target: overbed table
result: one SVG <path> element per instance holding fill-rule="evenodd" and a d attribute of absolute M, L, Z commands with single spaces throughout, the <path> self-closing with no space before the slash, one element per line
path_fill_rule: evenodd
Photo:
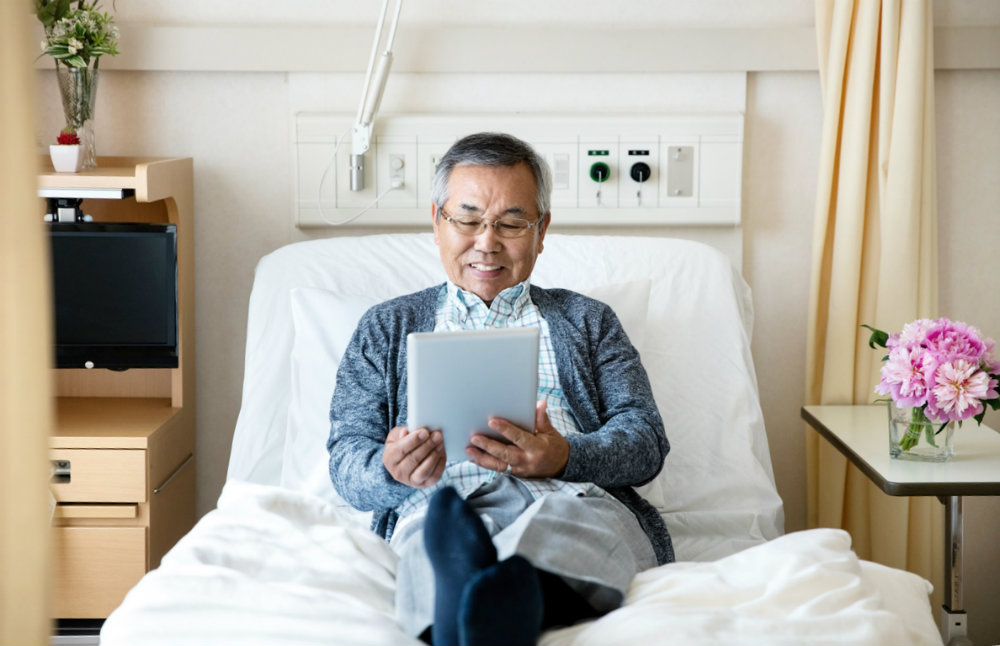
<path fill-rule="evenodd" d="M 942 615 L 942 635 L 946 644 L 967 644 L 967 618 L 964 610 L 963 569 L 963 496 L 1000 495 L 1000 433 L 970 420 L 956 431 L 954 456 L 946 463 L 935 463 L 890 459 L 888 442 L 888 414 L 885 405 L 814 405 L 802 407 L 801 415 L 805 420 L 887 494 L 895 496 L 936 496 L 945 506 L 945 522 L 946 536 L 944 605 Z"/>

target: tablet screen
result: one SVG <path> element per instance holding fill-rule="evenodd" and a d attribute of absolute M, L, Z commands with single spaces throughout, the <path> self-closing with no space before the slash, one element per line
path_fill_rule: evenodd
<path fill-rule="evenodd" d="M 423 427 L 442 430 L 449 462 L 466 459 L 465 448 L 474 432 L 505 440 L 487 426 L 490 417 L 501 417 L 528 431 L 534 432 L 535 403 L 537 396 L 539 350 L 539 327 L 525 327 L 487 330 L 410 333 L 407 338 L 408 417 L 407 424 L 411 430 Z"/>

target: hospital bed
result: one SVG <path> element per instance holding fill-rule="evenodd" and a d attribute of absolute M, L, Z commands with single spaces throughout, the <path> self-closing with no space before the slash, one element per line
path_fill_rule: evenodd
<path fill-rule="evenodd" d="M 750 290 L 726 256 L 700 243 L 675 239 L 549 234 L 531 279 L 535 285 L 572 288 L 607 302 L 615 310 L 647 368 L 671 447 L 660 476 L 639 491 L 660 511 L 673 538 L 677 561 L 639 574 L 622 608 L 599 619 L 543 633 L 542 644 L 940 644 L 929 602 L 930 583 L 912 574 L 858 559 L 845 532 L 825 528 L 784 534 L 782 502 L 776 492 L 750 348 L 753 319 Z M 250 299 L 242 405 L 234 435 L 227 480 L 217 505 L 130 592 L 102 626 L 102 644 L 418 644 L 393 622 L 395 554 L 368 528 L 370 516 L 349 508 L 333 490 L 327 472 L 328 409 L 338 361 L 360 315 L 376 302 L 445 280 L 431 234 L 389 234 L 298 242 L 274 251 L 259 262 Z"/>

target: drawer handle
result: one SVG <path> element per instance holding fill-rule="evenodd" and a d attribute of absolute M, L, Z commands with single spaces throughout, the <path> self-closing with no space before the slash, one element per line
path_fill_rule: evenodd
<path fill-rule="evenodd" d="M 186 460 L 160 485 L 158 487 L 153 489 L 153 494 L 157 494 L 163 491 L 193 460 L 194 455 L 190 453 Z"/>
<path fill-rule="evenodd" d="M 56 484 L 69 484 L 71 480 L 71 461 L 69 460 L 57 459 L 59 460 L 51 460 L 51 483 Z"/>
<path fill-rule="evenodd" d="M 105 519 L 118 518 L 125 519 L 138 517 L 138 506 L 133 504 L 88 504 L 70 503 L 57 505 L 54 514 L 54 518 L 65 519 L 81 519 L 100 518 Z"/>

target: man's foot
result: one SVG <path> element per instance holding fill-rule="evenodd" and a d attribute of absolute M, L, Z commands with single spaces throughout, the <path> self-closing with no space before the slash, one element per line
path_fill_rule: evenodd
<path fill-rule="evenodd" d="M 580 621 L 594 619 L 601 616 L 601 612 L 597 610 L 582 596 L 567 584 L 562 577 L 543 570 L 537 570 L 540 587 L 544 603 L 543 629 L 561 626 L 570 626 Z"/>
<path fill-rule="evenodd" d="M 478 515 L 451 487 L 445 487 L 431 498 L 425 520 L 424 533 L 425 548 L 434 571 L 435 583 L 435 607 L 432 634 L 434 646 L 453 646 L 459 643 L 458 629 L 456 622 L 462 593 L 466 586 L 477 574 L 497 562 L 497 553 L 490 536 Z"/>
<path fill-rule="evenodd" d="M 536 644 L 542 628 L 543 602 L 537 571 L 531 563 L 518 554 L 477 573 L 466 586 L 462 594 L 457 616 L 458 632 L 458 644 L 465 646 L 532 646 Z"/>

